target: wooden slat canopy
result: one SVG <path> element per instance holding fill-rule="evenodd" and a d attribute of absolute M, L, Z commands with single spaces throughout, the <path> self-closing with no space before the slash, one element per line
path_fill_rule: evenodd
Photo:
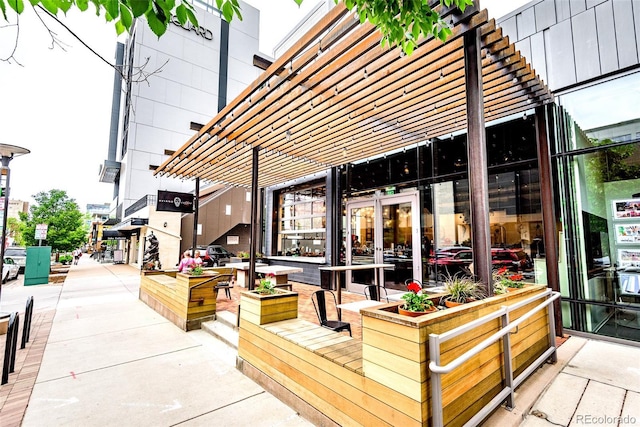
<path fill-rule="evenodd" d="M 368 158 L 467 128 L 463 34 L 479 28 L 481 36 L 482 72 L 485 121 L 489 121 L 527 110 L 552 101 L 552 95 L 527 62 L 488 17 L 487 11 L 470 8 L 463 14 L 456 10 L 439 10 L 453 25 L 453 33 L 445 43 L 432 38 L 424 39 L 410 56 L 401 55 L 399 48 L 388 49 L 380 46 L 381 34 L 370 24 L 361 23 L 339 3 L 303 37 L 158 168 L 154 173 L 179 178 L 199 178 L 208 182 L 251 187 L 253 148 L 259 147 L 259 188 L 277 184 L 325 170 L 331 167 Z"/>

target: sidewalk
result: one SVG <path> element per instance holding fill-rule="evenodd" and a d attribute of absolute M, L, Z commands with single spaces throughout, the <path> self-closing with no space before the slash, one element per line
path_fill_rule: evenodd
<path fill-rule="evenodd" d="M 201 330 L 185 333 L 138 300 L 139 271 L 127 265 L 101 264 L 84 255 L 79 265 L 72 267 L 63 286 L 42 285 L 28 287 L 23 292 L 37 293 L 43 288 L 59 290 L 59 298 L 52 321 L 48 323 L 46 314 L 38 310 L 38 296 L 34 295 L 35 305 L 34 325 L 41 324 L 44 333 L 32 333 L 28 358 L 46 343 L 39 369 L 26 363 L 15 377 L 37 375 L 23 420 L 19 423 L 18 408 L 29 393 L 29 384 L 15 379 L 0 390 L 3 396 L 0 426 L 121 426 L 226 425 L 291 426 L 310 425 L 292 410 L 235 369 L 235 352 Z M 9 312 L 12 298 L 10 287 L 3 287 L 2 310 Z M 49 323 L 51 330 L 47 338 L 44 330 Z M 25 354 L 25 350 L 18 350 L 18 354 Z"/>
<path fill-rule="evenodd" d="M 149 426 L 194 426 L 225 425 L 287 426 L 310 425 L 292 410 L 235 369 L 236 352 L 201 330 L 185 333 L 138 300 L 139 270 L 126 265 L 101 264 L 84 255 L 79 265 L 72 267 L 64 285 L 42 285 L 25 287 L 18 281 L 2 286 L 1 311 L 21 311 L 21 324 L 27 295 L 34 295 L 35 307 L 30 341 L 26 349 L 17 351 L 16 373 L 11 374 L 9 384 L 0 387 L 0 426 Z M 640 348 L 575 337 L 570 337 L 558 348 L 558 362 L 553 365 L 545 364 L 516 390 L 515 407 L 511 412 L 501 407 L 482 425 L 489 426 L 572 426 L 587 425 L 640 426 Z M 220 298 L 220 306 L 233 308 L 231 302 Z M 4 349 L 4 337 L 0 337 L 0 351 Z M 301 313 L 312 309 L 302 304 Z"/>

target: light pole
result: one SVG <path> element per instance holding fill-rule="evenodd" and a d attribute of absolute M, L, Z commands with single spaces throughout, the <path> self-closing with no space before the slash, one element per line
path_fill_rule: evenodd
<path fill-rule="evenodd" d="M 9 164 L 12 159 L 16 156 L 30 153 L 30 150 L 17 146 L 5 144 L 0 144 L 0 151 L 1 161 L 0 174 L 1 172 L 0 180 L 5 180 L 2 183 L 2 195 L 3 199 L 2 214 L 2 229 L 0 247 L 0 297 L 1 299 L 2 279 L 2 274 L 4 263 L 4 257 L 6 245 L 6 239 L 7 235 L 6 231 L 7 225 L 7 217 L 9 201 L 10 183 L 10 171 Z"/>

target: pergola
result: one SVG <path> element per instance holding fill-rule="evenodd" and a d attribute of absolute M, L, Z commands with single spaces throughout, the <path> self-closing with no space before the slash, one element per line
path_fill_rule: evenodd
<path fill-rule="evenodd" d="M 341 2 L 307 33 L 156 170 L 156 174 L 180 178 L 195 178 L 214 183 L 252 187 L 256 206 L 257 189 L 292 180 L 341 165 L 417 144 L 462 130 L 467 132 L 475 272 L 481 280 L 491 280 L 491 269 L 487 185 L 487 163 L 484 122 L 490 121 L 542 106 L 552 101 L 553 96 L 531 67 L 488 16 L 487 11 L 471 7 L 462 13 L 457 9 L 441 9 L 438 2 L 434 2 L 442 16 L 452 24 L 453 33 L 445 43 L 433 38 L 422 39 L 412 55 L 403 55 L 398 48 L 380 47 L 381 34 L 373 25 L 360 23 L 356 15 L 347 11 Z M 545 225 L 554 226 L 552 211 L 542 213 Z M 548 150 L 539 147 L 539 162 L 549 162 Z M 547 145 L 542 123 L 539 128 Z"/>

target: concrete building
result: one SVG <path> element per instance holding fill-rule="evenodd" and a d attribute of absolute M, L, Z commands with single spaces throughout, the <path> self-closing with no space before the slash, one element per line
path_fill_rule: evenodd
<path fill-rule="evenodd" d="M 136 22 L 126 43 L 117 45 L 116 62 L 121 65 L 125 79 L 116 73 L 115 78 L 109 151 L 100 171 L 100 181 L 114 184 L 113 200 L 111 204 L 111 216 L 117 223 L 110 228 L 111 232 L 124 233 L 128 239 L 122 243 L 126 261 L 130 263 L 140 263 L 143 257 L 146 237 L 152 231 L 159 241 L 163 266 L 172 266 L 178 261 L 181 245 L 181 214 L 174 212 L 156 212 L 158 190 L 182 193 L 194 193 L 194 181 L 153 177 L 153 170 L 178 148 L 204 123 L 254 80 L 260 70 L 253 66 L 253 56 L 258 53 L 259 10 L 241 2 L 243 20 L 234 20 L 230 26 L 213 6 L 211 2 L 196 0 L 194 4 L 200 28 L 196 29 L 189 24 L 182 26 L 173 18 L 166 32 L 159 40 L 143 21 Z M 229 230 L 217 228 L 220 237 Z"/>

